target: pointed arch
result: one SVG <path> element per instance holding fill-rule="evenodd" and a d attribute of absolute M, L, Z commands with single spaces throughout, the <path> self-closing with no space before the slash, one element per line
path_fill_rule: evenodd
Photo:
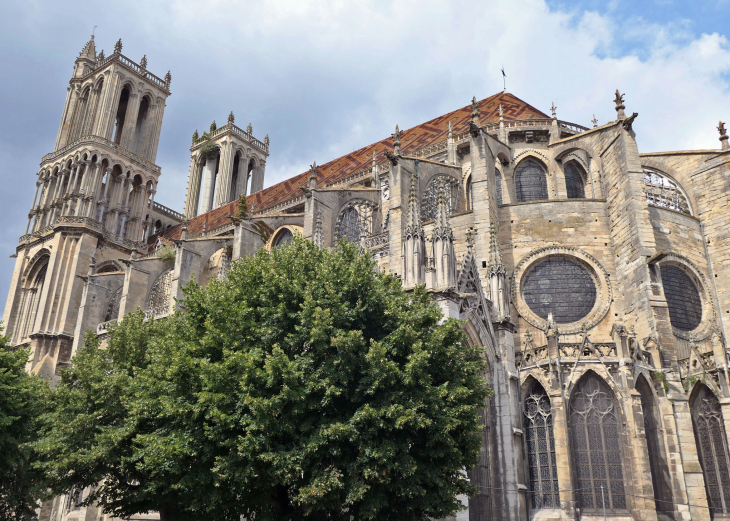
<path fill-rule="evenodd" d="M 641 401 L 646 442 L 648 451 L 654 496 L 657 512 L 673 513 L 673 497 L 671 483 L 665 448 L 660 434 L 661 430 L 661 415 L 656 402 L 653 388 L 644 375 L 640 374 L 636 380 L 635 388 L 639 392 Z"/>
<path fill-rule="evenodd" d="M 616 512 L 627 508 L 624 484 L 624 476 L 619 428 L 619 412 L 615 398 L 609 386 L 594 372 L 589 370 L 580 379 L 572 392 L 570 400 L 570 416 L 572 448 L 576 480 L 577 496 L 582 512 L 596 511 L 603 508 L 605 499 L 606 511 Z"/>
<path fill-rule="evenodd" d="M 157 278 L 153 284 L 148 301 L 148 311 L 154 317 L 164 316 L 170 312 L 170 305 L 173 269 L 168 269 Z"/>
<path fill-rule="evenodd" d="M 421 217 L 423 222 L 435 219 L 438 196 L 443 182 L 446 192 L 447 215 L 450 215 L 456 212 L 459 198 L 459 181 L 450 175 L 446 174 L 437 174 L 430 179 L 423 194 L 421 204 Z"/>
<path fill-rule="evenodd" d="M 32 333 L 37 317 L 42 292 L 46 277 L 47 270 L 50 259 L 50 251 L 44 248 L 34 256 L 24 274 L 21 298 L 18 312 L 19 322 L 19 327 L 16 328 L 17 333 L 13 342 L 18 342 L 26 338 Z"/>
<path fill-rule="evenodd" d="M 730 455 L 728 451 L 728 441 L 724 424 L 724 420 L 719 401 L 713 392 L 705 385 L 698 382 L 693 388 L 689 402 L 698 455 L 703 472 L 708 502 L 712 516 L 724 513 L 730 513 Z"/>
<path fill-rule="evenodd" d="M 531 502 L 530 509 L 553 508 L 560 508 L 560 503 L 552 410 L 550 398 L 542 385 L 535 378 L 529 376 L 525 387 L 526 391 L 523 401 L 523 421 L 526 443 L 529 474 L 529 486 Z"/>
<path fill-rule="evenodd" d="M 570 199 L 581 199 L 585 198 L 585 184 L 587 176 L 583 168 L 576 161 L 572 160 L 566 163 L 564 167 L 564 176 L 565 180 L 567 197 Z"/>

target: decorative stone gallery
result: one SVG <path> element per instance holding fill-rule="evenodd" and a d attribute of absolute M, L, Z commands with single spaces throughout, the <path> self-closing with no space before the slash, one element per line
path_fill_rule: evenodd
<path fill-rule="evenodd" d="M 485 376 L 495 392 L 482 410 L 483 443 L 477 467 L 465 470 L 479 493 L 462 501 L 469 509 L 456 515 L 458 520 L 593 520 L 691 520 L 730 519 L 730 387 L 725 330 L 730 329 L 730 148 L 724 124 L 719 123 L 720 149 L 640 154 L 632 124 L 638 114 L 625 115 L 624 94 L 615 93 L 616 120 L 588 128 L 551 117 L 504 91 L 404 131 L 398 128 L 387 138 L 264 189 L 264 174 L 270 143 L 237 126 L 232 112 L 224 125 L 193 134 L 189 178 L 183 214 L 154 202 L 161 172 L 155 161 L 171 74 L 161 79 L 123 55 L 121 40 L 108 58 L 96 53 L 92 37 L 76 60 L 54 151 L 42 158 L 28 223 L 15 251 L 16 263 L 3 319 L 13 344 L 32 347 L 28 369 L 55 382 L 90 328 L 104 338 L 107 325 L 140 306 L 152 320 L 171 314 L 185 284 L 225 277 L 231 262 L 262 249 L 282 247 L 297 233 L 325 248 L 342 239 L 356 243 L 409 288 L 424 284 L 445 316 L 461 319 L 468 341 L 484 347 L 489 370 Z M 79 506 L 87 491 L 77 491 L 42 504 L 40 521 L 109 519 L 96 508 Z M 248 211 L 239 214 L 238 199 L 245 195 Z M 157 519 L 153 512 L 137 518 Z"/>

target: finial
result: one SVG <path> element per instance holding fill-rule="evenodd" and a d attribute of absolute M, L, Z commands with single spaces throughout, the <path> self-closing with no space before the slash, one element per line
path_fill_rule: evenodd
<path fill-rule="evenodd" d="M 310 178 L 314 177 L 315 179 L 318 172 L 318 167 L 316 163 L 316 161 L 314 161 L 310 167 Z"/>
<path fill-rule="evenodd" d="M 192 143 L 195 144 L 195 143 L 199 138 L 198 130 L 196 129 L 193 134 L 192 137 Z"/>
<path fill-rule="evenodd" d="M 216 130 L 217 130 L 217 126 L 215 120 L 212 122 L 209 129 L 211 134 Z"/>
<path fill-rule="evenodd" d="M 625 115 L 624 111 L 625 107 L 624 102 L 624 98 L 625 94 L 620 94 L 619 90 L 616 88 L 614 101 L 615 103 L 615 109 L 618 114 L 618 119 L 625 119 Z"/>
<path fill-rule="evenodd" d="M 97 61 L 99 62 L 104 60 L 105 59 L 105 55 L 103 50 L 101 50 L 98 55 L 97 57 Z"/>
<path fill-rule="evenodd" d="M 451 120 L 449 120 L 448 125 L 448 138 L 451 139 L 452 137 L 452 125 Z"/>
<path fill-rule="evenodd" d="M 591 120 L 593 124 L 593 128 L 597 128 L 598 124 L 598 121 L 594 113 L 593 115 L 593 119 Z"/>
<path fill-rule="evenodd" d="M 165 82 L 167 87 L 169 88 L 171 81 L 171 74 L 169 70 L 168 71 L 165 76 L 164 79 Z"/>
<path fill-rule="evenodd" d="M 555 106 L 554 101 L 551 106 L 552 118 L 555 119 L 556 119 L 556 111 L 557 107 Z"/>
<path fill-rule="evenodd" d="M 730 145 L 728 142 L 728 137 L 726 128 L 724 122 L 720 121 L 717 128 L 720 134 L 721 148 L 722 150 L 726 150 L 730 149 Z"/>
<path fill-rule="evenodd" d="M 140 66 L 142 69 L 146 69 L 147 67 L 147 61 L 146 54 L 145 54 L 140 61 Z"/>
<path fill-rule="evenodd" d="M 399 127 L 396 123 L 395 132 L 392 134 L 393 140 L 394 155 L 400 155 L 401 151 L 400 147 L 401 147 L 400 139 L 401 133 L 399 129 Z"/>
<path fill-rule="evenodd" d="M 248 134 L 252 134 L 252 125 L 250 122 L 247 127 L 246 131 Z"/>
<path fill-rule="evenodd" d="M 266 134 L 264 139 L 264 143 L 267 148 L 268 148 L 269 144 L 270 144 L 270 140 L 268 134 Z"/>
<path fill-rule="evenodd" d="M 122 42 L 121 37 L 117 42 L 114 47 L 114 53 L 117 54 L 121 54 L 122 48 Z"/>
<path fill-rule="evenodd" d="M 471 114 L 471 119 L 472 121 L 476 121 L 478 120 L 480 115 L 479 111 L 479 107 L 475 95 L 472 100 L 471 107 L 472 111 Z"/>
<path fill-rule="evenodd" d="M 228 123 L 234 124 L 235 118 L 233 111 L 231 111 L 228 117 Z"/>

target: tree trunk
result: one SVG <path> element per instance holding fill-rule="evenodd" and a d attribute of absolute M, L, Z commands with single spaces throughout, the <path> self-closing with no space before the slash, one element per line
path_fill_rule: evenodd
<path fill-rule="evenodd" d="M 160 508 L 159 511 L 160 521 L 176 521 L 177 517 L 175 512 L 172 510 L 168 508 Z"/>

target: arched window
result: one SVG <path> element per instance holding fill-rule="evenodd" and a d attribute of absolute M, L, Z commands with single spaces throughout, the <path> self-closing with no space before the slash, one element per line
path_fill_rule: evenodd
<path fill-rule="evenodd" d="M 703 471 L 709 506 L 713 515 L 721 513 L 730 513 L 730 456 L 728 452 L 728 443 L 721 408 L 718 400 L 709 388 L 699 383 L 690 404 L 690 408 L 699 458 Z"/>
<path fill-rule="evenodd" d="M 423 221 L 433 220 L 435 217 L 439 191 L 443 181 L 446 191 L 446 199 L 447 211 L 449 215 L 455 212 L 457 208 L 459 188 L 459 182 L 451 176 L 439 175 L 432 178 L 429 182 L 422 199 L 421 212 Z"/>
<path fill-rule="evenodd" d="M 671 479 L 660 435 L 661 425 L 660 413 L 656 406 L 652 388 L 644 376 L 640 375 L 637 380 L 636 389 L 640 394 L 645 432 L 656 507 L 657 511 L 669 513 L 673 511 L 673 502 L 671 484 Z"/>
<path fill-rule="evenodd" d="M 515 179 L 516 197 L 518 202 L 523 202 L 548 199 L 547 183 L 545 171 L 542 166 L 535 161 L 528 159 L 520 164 L 517 168 L 515 175 Z"/>
<path fill-rule="evenodd" d="M 471 176 L 469 176 L 466 183 L 466 187 L 465 190 L 466 194 L 467 208 L 469 211 L 473 211 L 473 194 Z"/>
<path fill-rule="evenodd" d="M 145 132 L 147 128 L 147 119 L 149 114 L 150 100 L 146 95 L 140 102 L 136 124 L 134 142 L 132 151 L 139 156 L 143 156 L 145 141 Z"/>
<path fill-rule="evenodd" d="M 360 239 L 360 217 L 358 211 L 353 207 L 348 207 L 343 211 L 339 225 L 337 236 L 338 239 L 343 238 L 351 242 L 358 242 Z"/>
<path fill-rule="evenodd" d="M 681 267 L 670 264 L 665 264 L 660 266 L 662 285 L 667 302 L 671 325 L 676 328 L 683 331 L 692 331 L 700 325 L 702 318 L 702 300 L 697 286 Z"/>
<path fill-rule="evenodd" d="M 107 307 L 106 316 L 105 314 L 104 322 L 115 320 L 119 317 L 120 306 L 120 302 L 122 294 L 122 287 L 119 287 L 113 294 Z"/>
<path fill-rule="evenodd" d="M 498 206 L 503 204 L 502 177 L 500 171 L 495 169 L 496 194 Z"/>
<path fill-rule="evenodd" d="M 154 317 L 162 316 L 168 314 L 170 310 L 170 300 L 172 277 L 173 273 L 172 269 L 169 269 L 162 273 L 153 284 L 148 303 L 148 310 L 152 315 Z"/>
<path fill-rule="evenodd" d="M 291 242 L 293 238 L 293 233 L 287 228 L 285 228 L 279 232 L 276 237 L 273 243 L 274 246 L 277 247 L 285 245 Z M 358 237 L 359 239 L 359 234 Z"/>
<path fill-rule="evenodd" d="M 120 145 L 124 126 L 130 92 L 128 87 L 126 85 L 122 90 L 120 95 L 119 102 L 115 119 L 115 128 L 113 142 Z"/>
<path fill-rule="evenodd" d="M 618 411 L 610 390 L 600 378 L 593 373 L 588 373 L 577 385 L 570 402 L 571 435 L 575 470 L 576 468 L 578 496 L 582 512 L 597 511 L 603 509 L 602 494 L 605 499 L 606 511 L 626 510 L 626 501 L 619 432 Z"/>
<path fill-rule="evenodd" d="M 550 400 L 543 387 L 535 380 L 524 401 L 523 418 L 526 437 L 532 509 L 551 508 L 560 508 L 559 491 L 553 425 Z"/>
<path fill-rule="evenodd" d="M 18 315 L 19 319 L 18 336 L 15 337 L 14 341 L 18 342 L 26 338 L 33 330 L 38 312 L 41 295 L 47 271 L 48 263 L 51 256 L 45 255 L 39 258 L 34 264 L 32 269 L 27 278 L 22 292 Z"/>
<path fill-rule="evenodd" d="M 578 199 L 585 198 L 585 191 L 584 174 L 581 168 L 575 163 L 575 162 L 571 161 L 565 164 L 564 171 L 565 181 L 566 185 L 567 197 L 571 199 Z"/>
<path fill-rule="evenodd" d="M 686 196 L 678 184 L 663 174 L 652 170 L 644 169 L 644 184 L 647 202 L 651 206 L 655 206 L 681 212 L 692 215 L 690 209 Z"/>

